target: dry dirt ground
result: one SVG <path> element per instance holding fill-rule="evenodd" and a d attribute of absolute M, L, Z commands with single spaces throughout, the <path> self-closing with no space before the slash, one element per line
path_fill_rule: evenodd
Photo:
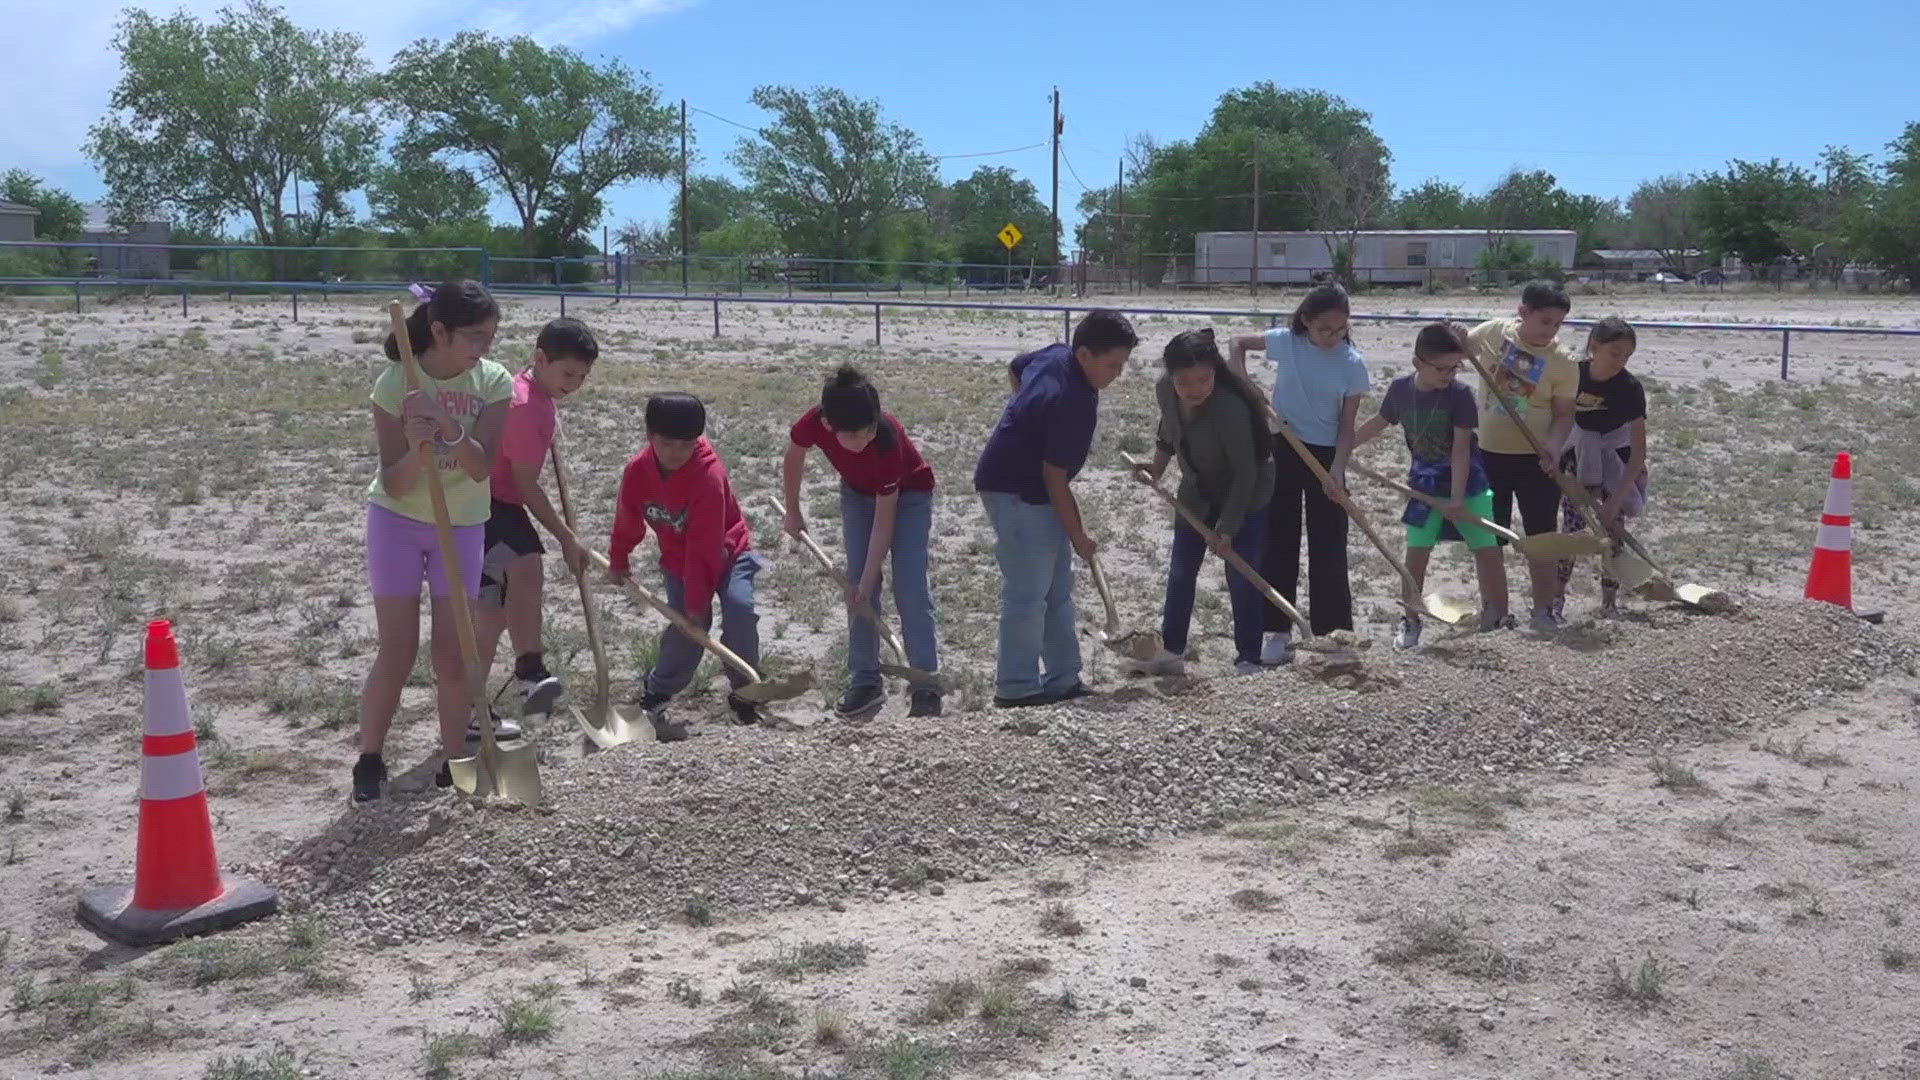
<path fill-rule="evenodd" d="M 973 456 L 1005 397 L 1000 362 L 1059 334 L 1058 316 L 887 309 L 877 350 L 871 308 L 735 305 L 664 304 L 569 304 L 601 332 L 606 358 L 564 417 L 587 535 L 604 536 L 619 468 L 640 443 L 639 404 L 655 389 L 689 389 L 713 402 L 712 435 L 744 496 L 773 491 L 786 428 L 841 359 L 868 368 L 941 477 L 935 581 L 946 665 L 960 686 L 940 724 L 906 725 L 899 700 L 866 729 L 824 719 L 844 661 L 842 612 L 799 556 L 780 556 L 760 584 L 771 667 L 813 666 L 823 691 L 785 710 L 804 731 L 722 727 L 715 666 L 689 704 L 712 734 L 672 748 L 641 744 L 584 759 L 563 725 L 539 732 L 554 811 L 540 816 L 404 794 L 370 814 L 345 808 L 356 698 L 372 646 L 359 528 L 371 454 L 366 415 L 386 297 L 313 302 L 194 300 L 186 317 L 165 300 L 0 305 L 0 466 L 10 485 L 0 564 L 0 1075 L 139 1076 L 1623 1076 L 1740 1077 L 1919 1076 L 1915 673 L 1907 612 L 1920 456 L 1913 339 L 1810 335 L 1794 340 L 1794 381 L 1778 383 L 1778 336 L 1648 331 L 1634 365 L 1652 389 L 1655 501 L 1641 533 L 1668 566 L 1745 599 L 1741 615 L 1713 619 L 1642 604 L 1625 621 L 1591 623 L 1589 573 L 1576 577 L 1577 630 L 1556 641 L 1516 633 L 1387 656 L 1396 580 L 1356 532 L 1351 549 L 1360 632 L 1376 644 L 1354 672 L 1302 667 L 1231 681 L 1220 567 L 1203 576 L 1192 686 L 1129 684 L 1089 638 L 1090 675 L 1110 696 L 1007 733 L 988 696 L 996 586 L 984 518 L 967 491 Z M 138 751 L 140 625 L 158 615 L 178 624 L 223 861 L 283 886 L 287 912 L 225 938 L 141 952 L 106 947 L 72 918 L 82 889 L 131 874 Z M 1119 475 L 1117 450 L 1146 447 L 1157 344 L 1204 317 L 1146 316 L 1136 366 L 1108 396 L 1082 496 L 1131 626 L 1157 623 L 1167 516 Z M 1576 297 L 1577 316 L 1920 326 L 1920 304 L 1893 298 L 1678 292 Z M 1856 591 L 1889 621 L 1861 628 L 1795 602 L 1836 450 L 1856 455 Z M 657 621 L 601 588 L 618 689 L 628 692 L 650 656 Z M 418 787 L 432 766 L 424 664 L 408 692 L 389 755 Z M 578 688 L 591 672 L 571 582 L 549 581 L 550 646 Z M 1377 389 L 1405 370 L 1414 324 L 1359 325 Z M 1384 296 L 1361 310 L 1477 316 L 1507 310 L 1504 300 Z M 516 367 L 554 302 L 512 302 L 498 358 Z M 807 493 L 817 535 L 838 551 L 831 481 L 815 459 Z M 1152 297 L 1152 306 L 1242 307 L 1243 297 Z M 1436 580 L 1469 597 L 1464 559 L 1441 557 Z M 435 921 L 468 898 L 494 905 L 471 925 Z M 777 520 L 749 504 L 758 544 L 777 554 Z M 1358 487 L 1378 521 L 1398 513 L 1390 493 Z M 1385 441 L 1367 459 L 1392 472 L 1403 452 Z"/>

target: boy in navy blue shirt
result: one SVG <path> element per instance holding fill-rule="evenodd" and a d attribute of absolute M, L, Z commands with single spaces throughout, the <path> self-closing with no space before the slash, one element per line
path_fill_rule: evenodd
<path fill-rule="evenodd" d="M 973 481 L 996 533 L 995 557 L 1002 575 L 995 705 L 1003 708 L 1045 704 L 1086 695 L 1075 623 L 1072 555 L 1090 560 L 1098 547 L 1086 532 L 1069 484 L 1087 460 L 1097 422 L 1098 393 L 1117 379 L 1138 340 L 1126 317 L 1115 311 L 1094 310 L 1075 327 L 1070 346 L 1056 344 L 1016 357 L 1008 368 L 1015 391 L 977 463 Z"/>

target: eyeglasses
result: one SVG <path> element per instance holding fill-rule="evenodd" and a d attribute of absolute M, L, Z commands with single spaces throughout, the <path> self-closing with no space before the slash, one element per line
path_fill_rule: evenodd
<path fill-rule="evenodd" d="M 1414 358 L 1416 363 L 1425 365 L 1436 373 L 1450 375 L 1458 372 L 1462 366 L 1459 361 L 1446 365 L 1438 364 L 1430 360 L 1426 360 L 1417 356 Z"/>

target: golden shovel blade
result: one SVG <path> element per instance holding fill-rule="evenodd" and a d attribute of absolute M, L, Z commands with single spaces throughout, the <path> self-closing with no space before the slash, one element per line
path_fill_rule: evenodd
<path fill-rule="evenodd" d="M 767 704 L 799 698 L 814 688 L 816 684 L 814 674 L 810 669 L 742 685 L 733 691 L 739 697 L 756 705 Z"/>
<path fill-rule="evenodd" d="M 1448 625 L 1455 625 L 1469 617 L 1473 613 L 1471 608 L 1438 592 L 1430 592 L 1423 597 L 1423 604 L 1426 614 Z"/>
<path fill-rule="evenodd" d="M 952 689 L 951 682 L 944 673 L 935 673 L 908 666 L 882 662 L 880 666 L 881 673 L 888 677 L 907 681 L 916 688 L 926 688 L 942 694 L 950 693 Z"/>
<path fill-rule="evenodd" d="M 471 757 L 451 759 L 447 762 L 454 788 L 464 794 L 503 797 L 531 806 L 543 803 L 543 791 L 535 748 L 523 740 L 516 740 L 524 744 L 507 749 L 495 744 L 490 759 L 484 744 L 479 753 Z"/>
<path fill-rule="evenodd" d="M 1654 569 L 1647 561 L 1630 551 L 1623 550 L 1614 554 L 1602 556 L 1602 567 L 1606 575 L 1627 588 L 1637 590 L 1655 581 L 1657 575 Z M 1670 585 L 1664 592 L 1662 599 L 1672 599 Z"/>
<path fill-rule="evenodd" d="M 1108 649 L 1129 659 L 1143 662 L 1154 659 L 1164 648 L 1164 643 L 1158 632 L 1148 631 L 1137 631 L 1114 636 L 1103 634 L 1103 641 Z"/>
<path fill-rule="evenodd" d="M 576 707 L 568 705 L 568 711 L 587 738 L 598 749 L 603 750 L 634 741 L 654 741 L 654 733 L 650 722 L 631 720 L 615 707 L 603 700 L 596 700 L 589 707 L 591 718 Z"/>

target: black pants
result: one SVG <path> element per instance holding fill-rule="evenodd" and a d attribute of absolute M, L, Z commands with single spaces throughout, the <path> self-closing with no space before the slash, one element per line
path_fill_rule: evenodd
<path fill-rule="evenodd" d="M 1493 498 L 1494 522 L 1513 530 L 1513 506 L 1518 503 L 1523 526 L 1514 530 L 1530 536 L 1556 532 L 1561 491 L 1555 480 L 1544 472 L 1536 455 L 1483 452 L 1483 459 Z M 1504 547 L 1509 542 L 1503 538 L 1498 542 Z"/>
<path fill-rule="evenodd" d="M 1353 630 L 1352 600 L 1348 576 L 1348 518 L 1343 508 L 1327 496 L 1319 480 L 1287 442 L 1281 441 L 1275 450 L 1276 480 L 1274 496 L 1269 506 L 1268 532 L 1260 570 L 1271 586 L 1290 602 L 1296 602 L 1303 531 L 1308 551 L 1308 585 L 1311 597 L 1306 613 L 1313 633 L 1319 636 L 1340 629 Z M 1293 622 L 1274 604 L 1264 603 L 1264 628 L 1271 633 L 1291 630 Z M 1334 447 L 1306 445 L 1323 466 L 1330 466 L 1335 453 Z"/>

